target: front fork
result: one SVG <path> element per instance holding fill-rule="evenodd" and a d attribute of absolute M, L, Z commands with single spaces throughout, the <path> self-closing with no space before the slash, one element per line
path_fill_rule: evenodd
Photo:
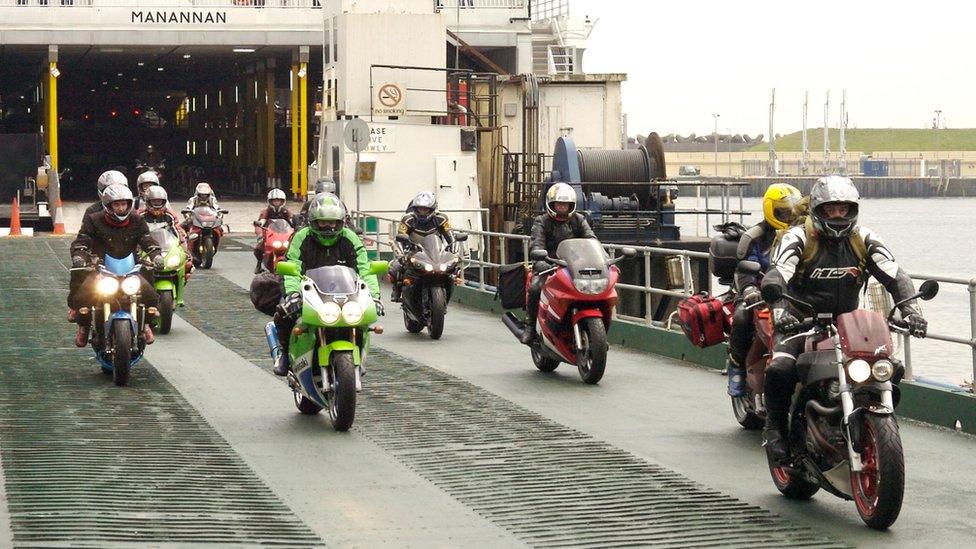
<path fill-rule="evenodd" d="M 839 337 L 838 330 L 831 328 L 831 340 L 834 346 L 836 363 L 838 374 L 839 386 L 843 415 L 842 423 L 844 436 L 849 456 L 850 470 L 856 472 L 862 471 L 863 467 L 860 454 L 854 450 L 851 421 L 854 415 L 854 403 L 844 364 L 844 358 Z M 890 391 L 887 399 L 890 401 Z"/>

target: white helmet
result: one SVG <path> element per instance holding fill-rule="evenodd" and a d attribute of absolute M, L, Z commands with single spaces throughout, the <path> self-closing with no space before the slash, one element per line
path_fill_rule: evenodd
<path fill-rule="evenodd" d="M 124 222 L 128 219 L 132 212 L 134 200 L 132 192 L 127 185 L 113 184 L 106 188 L 103 192 L 101 198 L 101 202 L 106 213 L 119 222 Z M 112 203 L 118 201 L 128 201 L 128 208 L 123 216 L 116 214 L 112 208 Z"/>
<path fill-rule="evenodd" d="M 159 185 L 160 181 L 156 173 L 152 171 L 146 171 L 138 176 L 137 181 L 137 188 L 141 189 L 144 184 Z"/>
<path fill-rule="evenodd" d="M 271 189 L 267 195 L 267 201 L 269 206 L 273 211 L 277 212 L 281 212 L 285 205 L 286 197 L 285 193 L 280 188 Z M 282 202 L 278 207 L 271 203 L 275 200 L 281 200 Z"/>
<path fill-rule="evenodd" d="M 204 200 L 208 200 L 213 192 L 209 184 L 204 182 L 196 184 L 195 191 L 195 196 L 199 198 L 203 198 Z"/>
<path fill-rule="evenodd" d="M 577 200 L 577 195 L 575 190 L 569 185 L 565 183 L 556 183 L 549 188 L 546 194 L 545 203 L 545 208 L 549 216 L 556 221 L 567 221 L 571 215 L 575 212 Z M 570 210 L 564 214 L 558 213 L 553 206 L 557 203 L 570 203 Z"/>
<path fill-rule="evenodd" d="M 168 194 L 162 186 L 155 185 L 148 188 L 145 194 L 145 206 L 147 210 L 161 210 L 165 208 L 168 201 Z"/>
<path fill-rule="evenodd" d="M 128 186 L 128 181 L 124 174 L 116 170 L 110 170 L 102 173 L 99 177 L 97 183 L 97 192 L 100 198 L 101 197 L 106 188 L 111 185 L 118 184 Z"/>

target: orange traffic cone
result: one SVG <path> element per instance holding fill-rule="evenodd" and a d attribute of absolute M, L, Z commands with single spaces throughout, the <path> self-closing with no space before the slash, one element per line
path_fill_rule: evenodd
<path fill-rule="evenodd" d="M 20 217 L 19 206 L 17 198 L 14 197 L 12 204 L 9 236 L 22 236 Z"/>
<path fill-rule="evenodd" d="M 58 199 L 55 210 L 53 230 L 53 235 L 63 235 L 66 233 L 63 218 L 62 204 L 60 199 Z"/>

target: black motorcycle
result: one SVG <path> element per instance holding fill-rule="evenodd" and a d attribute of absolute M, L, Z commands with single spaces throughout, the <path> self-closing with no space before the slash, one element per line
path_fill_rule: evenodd
<path fill-rule="evenodd" d="M 438 234 L 422 235 L 414 234 L 409 235 L 399 234 L 396 239 L 405 252 L 401 256 L 403 278 L 402 301 L 401 305 L 406 329 L 411 333 L 418 333 L 426 327 L 432 339 L 438 339 L 442 336 L 447 305 L 450 300 L 454 286 L 459 282 L 461 270 L 460 243 L 467 241 L 467 234 L 455 234 L 455 243 L 449 247 Z"/>

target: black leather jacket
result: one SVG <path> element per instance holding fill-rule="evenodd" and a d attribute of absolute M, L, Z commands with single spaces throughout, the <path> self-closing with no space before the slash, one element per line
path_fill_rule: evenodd
<path fill-rule="evenodd" d="M 783 237 L 778 247 L 773 254 L 773 265 L 763 278 L 762 286 L 777 285 L 786 293 L 809 303 L 819 312 L 838 315 L 858 308 L 861 291 L 867 282 L 868 276 L 874 276 L 892 295 L 896 302 L 908 297 L 915 292 L 911 279 L 896 263 L 892 254 L 878 236 L 872 230 L 862 227 L 856 227 L 864 241 L 867 251 L 864 270 L 848 239 L 837 240 L 819 239 L 817 255 L 806 266 L 799 265 L 808 239 L 804 227 L 799 226 L 790 229 Z M 902 314 L 918 313 L 913 299 L 901 307 Z M 774 306 L 785 307 L 785 301 Z"/>
<path fill-rule="evenodd" d="M 538 215 L 532 223 L 530 250 L 545 249 L 550 257 L 555 257 L 558 246 L 562 241 L 571 238 L 597 238 L 582 214 L 575 212 L 564 222 L 556 221 L 546 214 Z"/>
<path fill-rule="evenodd" d="M 140 249 L 148 254 L 152 260 L 160 253 L 160 248 L 151 236 L 146 222 L 140 215 L 133 213 L 123 224 L 109 223 L 104 212 L 87 215 L 84 219 L 76 239 L 72 242 L 70 247 L 72 256 L 77 255 L 83 255 L 81 250 L 86 250 L 89 254 L 101 260 L 105 253 L 116 258 L 123 258 Z"/>

